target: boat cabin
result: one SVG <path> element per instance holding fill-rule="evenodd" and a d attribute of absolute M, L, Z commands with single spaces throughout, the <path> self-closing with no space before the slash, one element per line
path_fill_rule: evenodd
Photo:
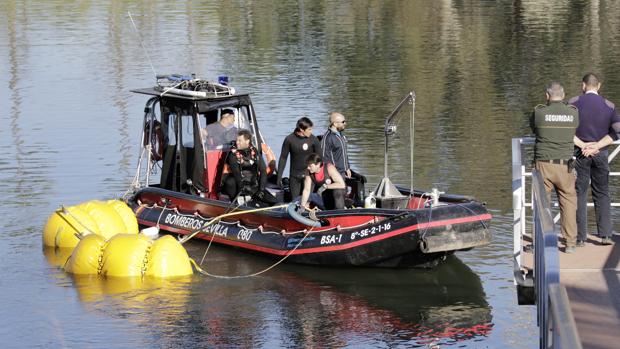
<path fill-rule="evenodd" d="M 143 144 L 151 146 L 150 158 L 155 161 L 161 160 L 161 169 L 160 188 L 215 199 L 219 199 L 220 183 L 225 170 L 224 162 L 236 135 L 235 130 L 247 129 L 252 134 L 252 143 L 262 156 L 264 142 L 260 134 L 251 100 L 249 94 L 236 94 L 233 88 L 221 84 L 188 78 L 169 81 L 170 75 L 164 80 L 169 84 L 162 84 L 159 76 L 157 87 L 132 90 L 132 92 L 154 96 L 147 103 L 145 109 Z M 230 142 L 219 144 L 214 143 L 212 137 L 205 132 L 207 126 L 219 122 L 223 113 L 231 111 L 235 114 L 234 123 L 229 131 L 232 136 L 227 138 Z M 271 169 L 275 168 L 275 163 L 266 163 Z"/>

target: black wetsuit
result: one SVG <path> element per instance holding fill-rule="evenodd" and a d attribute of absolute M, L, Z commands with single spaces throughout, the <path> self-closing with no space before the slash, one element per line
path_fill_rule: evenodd
<path fill-rule="evenodd" d="M 247 149 L 241 150 L 233 148 L 228 155 L 226 161 L 230 169 L 231 173 L 225 178 L 223 192 L 229 196 L 232 201 L 241 192 L 242 195 L 253 195 L 265 188 L 267 178 L 265 165 L 256 148 L 251 147 Z"/>
<path fill-rule="evenodd" d="M 287 136 L 283 143 L 278 165 L 278 169 L 277 173 L 278 179 L 278 183 L 280 183 L 289 153 L 291 158 L 289 177 L 289 187 L 292 198 L 299 196 L 303 188 L 303 181 L 307 172 L 306 159 L 308 155 L 314 153 L 321 154 L 321 145 L 317 138 L 313 135 L 309 137 L 298 136 L 295 132 Z"/>

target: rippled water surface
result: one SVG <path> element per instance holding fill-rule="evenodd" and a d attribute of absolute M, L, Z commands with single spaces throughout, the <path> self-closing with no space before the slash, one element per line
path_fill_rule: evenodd
<path fill-rule="evenodd" d="M 543 102 L 543 85 L 553 79 L 563 81 L 570 96 L 578 93 L 580 77 L 589 69 L 603 74 L 603 92 L 611 101 L 620 101 L 620 81 L 615 62 L 620 50 L 620 9 L 605 1 L 499 1 L 495 2 L 427 1 L 263 1 L 209 2 L 183 1 L 6 1 L 0 8 L 0 77 L 0 181 L 2 229 L 0 240 L 0 343 L 3 348 L 22 347 L 120 348 L 125 347 L 413 347 L 532 348 L 538 345 L 534 308 L 518 306 L 511 275 L 512 221 L 510 175 L 510 138 L 529 134 L 527 117 L 534 105 Z M 130 184 L 137 158 L 144 96 L 130 94 L 129 89 L 152 86 L 153 72 L 140 45 L 141 36 L 157 73 L 194 73 L 211 79 L 226 73 L 238 91 L 251 92 L 263 134 L 276 150 L 302 114 L 313 118 L 317 132 L 325 130 L 328 112 L 338 110 L 347 116 L 351 163 L 374 184 L 383 174 L 382 120 L 409 90 L 416 90 L 414 182 L 417 188 L 437 187 L 448 192 L 472 195 L 487 203 L 494 216 L 492 223 L 493 241 L 489 246 L 457 254 L 435 270 L 340 269 L 283 265 L 258 277 L 230 281 L 200 276 L 171 281 L 74 278 L 59 269 L 67 253 L 41 250 L 41 230 L 48 215 L 60 205 L 121 196 Z M 224 275 L 248 274 L 266 267 L 273 262 L 230 249 L 214 247 L 205 258 L 208 271 Z M 408 184 L 409 161 L 406 156 L 390 153 L 393 180 Z M 197 241 L 189 245 L 190 256 L 201 259 L 207 244 Z M 134 32 L 126 12 L 131 11 L 141 34 Z"/>

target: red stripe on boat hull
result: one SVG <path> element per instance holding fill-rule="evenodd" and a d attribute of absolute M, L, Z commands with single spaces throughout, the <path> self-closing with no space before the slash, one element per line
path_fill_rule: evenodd
<path fill-rule="evenodd" d="M 339 245 L 298 249 L 294 251 L 288 250 L 279 250 L 247 243 L 225 239 L 215 236 L 213 237 L 213 241 L 216 242 L 266 253 L 282 256 L 288 254 L 296 255 L 344 250 L 373 242 L 383 240 L 398 235 L 421 229 L 446 225 L 468 223 L 476 221 L 487 221 L 492 218 L 492 214 L 482 214 L 484 215 L 473 216 L 422 223 L 420 223 L 402 228 L 386 233 L 357 241 Z M 182 234 L 188 234 L 188 231 L 172 227 L 167 228 L 167 230 Z M 206 234 L 197 234 L 205 237 L 203 239 L 212 240 Z M 140 224 L 153 223 L 146 221 L 139 219 Z"/>

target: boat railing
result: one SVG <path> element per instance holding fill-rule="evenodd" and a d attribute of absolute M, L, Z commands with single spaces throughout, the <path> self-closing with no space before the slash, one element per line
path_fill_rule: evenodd
<path fill-rule="evenodd" d="M 558 248 L 558 238 L 555 230 L 549 202 L 540 173 L 534 169 L 532 173 L 532 187 L 534 255 L 534 285 L 535 299 L 537 306 L 537 322 L 540 334 L 540 348 L 581 348 L 581 344 L 574 319 L 564 286 L 560 284 L 560 274 Z"/>

